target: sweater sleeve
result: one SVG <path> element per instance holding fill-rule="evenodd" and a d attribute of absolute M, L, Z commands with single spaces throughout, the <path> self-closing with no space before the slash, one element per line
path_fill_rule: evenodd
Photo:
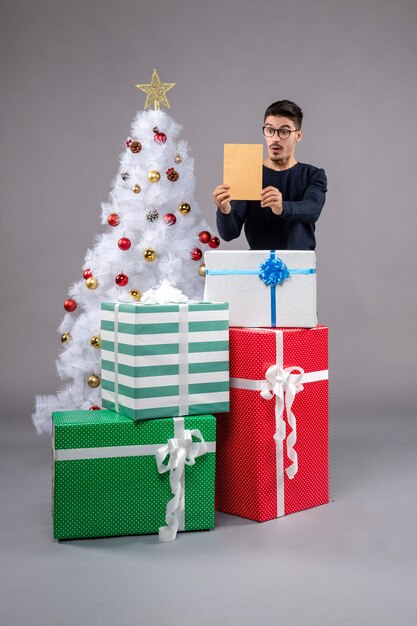
<path fill-rule="evenodd" d="M 283 201 L 283 212 L 280 216 L 289 221 L 307 223 L 315 223 L 318 219 L 325 202 L 327 187 L 327 178 L 323 169 L 318 169 L 311 177 L 308 182 L 302 201 Z"/>
<path fill-rule="evenodd" d="M 231 201 L 232 211 L 228 214 L 224 214 L 218 208 L 217 210 L 216 219 L 217 229 L 220 236 L 224 241 L 230 241 L 239 237 L 245 220 L 247 209 L 247 201 Z"/>

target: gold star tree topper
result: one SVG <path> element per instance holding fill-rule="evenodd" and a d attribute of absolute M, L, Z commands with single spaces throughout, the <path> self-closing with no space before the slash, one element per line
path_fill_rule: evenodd
<path fill-rule="evenodd" d="M 136 84 L 135 86 L 139 89 L 145 92 L 147 96 L 144 108 L 145 110 L 149 108 L 153 105 L 155 110 L 159 110 L 161 104 L 169 108 L 171 107 L 165 93 L 174 87 L 176 83 L 162 83 L 155 68 L 153 71 L 151 82 L 148 84 Z"/>

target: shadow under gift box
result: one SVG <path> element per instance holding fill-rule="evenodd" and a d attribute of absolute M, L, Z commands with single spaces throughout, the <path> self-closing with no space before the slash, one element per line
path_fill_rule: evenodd
<path fill-rule="evenodd" d="M 156 460 L 157 450 L 165 447 L 170 439 L 181 436 L 185 429 L 199 429 L 208 450 L 196 458 L 194 464 L 185 466 L 181 487 L 183 491 L 185 505 L 184 514 L 179 514 L 180 525 L 178 530 L 202 530 L 214 527 L 214 488 L 216 420 L 210 415 L 176 418 L 144 420 L 137 422 L 110 411 L 85 411 L 57 412 L 53 414 L 53 534 L 55 539 L 70 539 L 158 533 L 159 528 L 165 528 L 167 504 L 172 500 L 169 472 L 159 473 Z"/>
<path fill-rule="evenodd" d="M 113 303 L 103 302 L 101 306 L 101 335 L 102 339 L 101 366 L 102 406 L 135 420 L 184 415 L 197 415 L 227 411 L 229 407 L 229 328 L 227 303 L 195 302 L 191 302 L 153 305 L 137 303 Z"/>
<path fill-rule="evenodd" d="M 224 251 L 217 250 L 205 252 L 206 278 L 205 282 L 204 301 L 225 301 L 229 303 L 230 327 L 315 327 L 317 323 L 316 290 L 316 256 L 314 251 L 271 250 L 257 251 Z"/>
<path fill-rule="evenodd" d="M 230 367 L 231 381 L 230 412 L 219 416 L 217 428 L 216 510 L 262 522 L 329 502 L 328 455 L 328 329 L 324 325 L 309 329 L 268 329 L 230 328 Z"/>

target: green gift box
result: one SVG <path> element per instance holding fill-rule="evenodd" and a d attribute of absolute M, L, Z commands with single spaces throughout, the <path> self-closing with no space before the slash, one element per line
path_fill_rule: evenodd
<path fill-rule="evenodd" d="M 135 420 L 184 415 L 197 415 L 229 411 L 229 328 L 228 303 L 193 302 L 162 304 L 157 305 L 136 303 L 129 304 L 104 302 L 101 306 L 101 386 L 103 407 L 115 411 Z"/>
<path fill-rule="evenodd" d="M 157 533 L 162 541 L 169 541 L 175 538 L 177 530 L 200 530 L 214 527 L 215 423 L 214 415 L 206 415 L 135 421 L 108 410 L 59 412 L 53 413 L 53 534 L 56 539 L 67 539 Z"/>

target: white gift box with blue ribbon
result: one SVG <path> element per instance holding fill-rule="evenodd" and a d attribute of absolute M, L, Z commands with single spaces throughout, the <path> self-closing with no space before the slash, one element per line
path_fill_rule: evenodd
<path fill-rule="evenodd" d="M 204 297 L 205 301 L 224 301 L 229 302 L 230 327 L 298 327 L 311 328 L 317 326 L 316 285 L 316 256 L 314 251 L 273 250 L 225 251 L 216 250 L 205 253 L 206 276 Z"/>

